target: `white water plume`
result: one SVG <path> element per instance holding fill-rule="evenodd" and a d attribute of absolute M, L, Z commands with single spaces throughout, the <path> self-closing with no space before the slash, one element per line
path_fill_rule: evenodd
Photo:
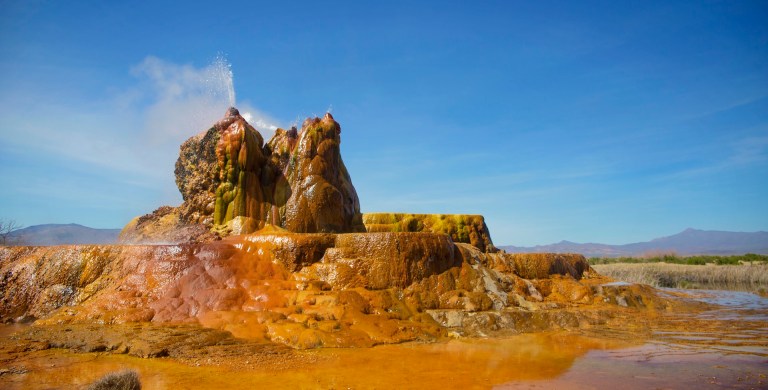
<path fill-rule="evenodd" d="M 236 104 L 236 98 L 233 79 L 233 73 L 231 67 L 231 65 L 223 55 L 218 55 L 207 69 L 207 73 L 205 81 L 209 88 L 209 92 L 215 97 L 221 94 L 221 95 L 225 96 L 230 107 L 234 107 Z"/>
<path fill-rule="evenodd" d="M 131 71 L 145 82 L 139 90 L 140 99 L 148 104 L 145 109 L 145 130 L 148 134 L 148 140 L 155 144 L 164 144 L 177 145 L 188 137 L 208 128 L 223 116 L 227 109 L 235 104 L 235 97 L 231 67 L 223 57 L 218 57 L 210 64 L 202 68 L 198 68 L 191 65 L 181 65 L 169 62 L 159 58 L 150 56 L 146 58 Z"/>
<path fill-rule="evenodd" d="M 223 55 L 218 55 L 209 65 L 199 68 L 189 65 L 179 65 L 151 56 L 146 58 L 132 70 L 134 74 L 143 79 L 145 83 L 139 94 L 148 103 L 145 114 L 147 139 L 154 144 L 166 144 L 174 147 L 190 136 L 207 129 L 222 117 L 229 107 L 237 107 L 232 66 Z M 277 121 L 245 101 L 240 103 L 238 108 L 242 116 L 263 135 L 268 140 L 277 128 Z"/>
<path fill-rule="evenodd" d="M 222 55 L 218 55 L 213 62 L 208 68 L 209 72 L 206 82 L 212 95 L 217 96 L 226 92 L 227 101 L 231 107 L 237 107 L 233 73 L 231 63 Z M 243 102 L 238 108 L 244 119 L 262 133 L 262 135 L 267 141 L 279 126 L 275 125 L 275 121 L 267 115 L 263 113 L 246 102 Z"/>

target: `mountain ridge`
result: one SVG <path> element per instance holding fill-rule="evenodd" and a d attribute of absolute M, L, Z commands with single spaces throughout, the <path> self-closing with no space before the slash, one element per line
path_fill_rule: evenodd
<path fill-rule="evenodd" d="M 648 241 L 614 245 L 598 243 L 580 243 L 564 240 L 551 244 L 527 247 L 510 245 L 498 247 L 509 253 L 577 253 L 589 257 L 643 256 L 664 253 L 674 253 L 680 255 L 738 255 L 749 253 L 768 254 L 768 231 L 738 232 L 687 228 L 679 233 L 652 239 Z M 97 229 L 73 223 L 67 224 L 48 224 L 34 225 L 14 231 L 8 237 L 11 243 L 27 245 L 106 244 L 116 244 L 121 229 Z"/>
<path fill-rule="evenodd" d="M 8 235 L 9 243 L 20 245 L 33 245 L 37 246 L 79 244 L 115 244 L 121 229 L 102 229 L 92 228 L 74 223 L 68 224 L 47 224 L 35 225 L 16 230 L 12 232 Z"/>
<path fill-rule="evenodd" d="M 674 253 L 680 255 L 738 255 L 749 253 L 768 254 L 768 232 L 763 231 L 751 232 L 738 232 L 714 230 L 703 230 L 688 228 L 681 232 L 673 235 L 655 238 L 648 241 L 616 245 L 596 243 L 577 243 L 564 240 L 553 244 L 524 247 L 509 245 L 498 247 L 509 253 L 578 253 L 588 257 L 607 257 L 640 256 L 664 253 Z"/>

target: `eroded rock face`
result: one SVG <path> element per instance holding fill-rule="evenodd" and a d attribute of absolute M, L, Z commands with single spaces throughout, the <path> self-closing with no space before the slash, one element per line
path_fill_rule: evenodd
<path fill-rule="evenodd" d="M 521 277 L 528 279 L 538 279 L 547 278 L 551 275 L 569 275 L 576 279 L 581 279 L 584 272 L 590 269 L 589 265 L 584 256 L 575 254 L 527 253 L 525 254 L 509 254 L 504 257 L 511 263 L 514 263 L 514 268 Z"/>
<path fill-rule="evenodd" d="M 284 228 L 294 232 L 354 232 L 365 231 L 360 212 L 360 204 L 349 174 L 341 158 L 340 149 L 340 138 L 341 128 L 329 112 L 322 119 L 316 118 L 306 120 L 303 125 L 291 157 L 284 166 L 285 158 L 281 158 L 279 167 L 288 179 L 293 195 L 286 200 Z"/>
<path fill-rule="evenodd" d="M 222 226 L 236 217 L 245 217 L 254 219 L 258 221 L 265 221 L 272 208 L 265 201 L 264 192 L 268 192 L 270 183 L 261 183 L 262 168 L 266 160 L 262 148 L 263 140 L 260 134 L 241 117 L 236 109 L 231 108 L 228 112 L 226 117 L 213 127 L 221 134 L 215 152 L 218 169 L 217 175 L 219 183 L 215 190 L 215 198 L 213 218 L 213 223 Z"/>
<path fill-rule="evenodd" d="M 119 238 L 122 243 L 167 244 L 190 242 L 205 242 L 220 239 L 218 235 L 208 229 L 201 223 L 189 223 L 182 217 L 183 209 L 163 206 L 149 214 L 135 218 L 126 225 L 121 232 Z"/>
<path fill-rule="evenodd" d="M 135 243 L 167 240 L 170 230 L 186 231 L 211 228 L 220 235 L 249 233 L 273 225 L 298 233 L 336 233 L 365 231 L 360 212 L 359 200 L 340 154 L 340 126 L 329 113 L 322 118 L 310 118 L 305 121 L 300 131 L 278 129 L 272 139 L 265 145 L 262 136 L 234 108 L 230 108 L 224 118 L 207 131 L 191 138 L 182 144 L 175 171 L 177 185 L 185 202 L 178 208 L 160 215 L 156 212 L 132 221 L 120 236 L 123 242 Z"/>
<path fill-rule="evenodd" d="M 174 171 L 177 185 L 184 201 L 179 208 L 180 218 L 192 224 L 201 224 L 209 227 L 213 222 L 213 216 L 215 205 L 215 193 L 220 183 L 218 160 L 216 153 L 222 130 L 218 123 L 209 130 L 192 137 L 185 141 L 180 147 L 179 157 L 176 162 Z"/>
<path fill-rule="evenodd" d="M 426 277 L 441 273 L 459 264 L 454 253 L 454 244 L 447 235 L 428 233 L 352 233 L 336 235 L 334 246 L 326 251 L 320 261 L 302 270 L 299 276 L 325 282 L 334 289 L 361 288 L 380 290 L 390 288 L 403 288 Z"/>
<path fill-rule="evenodd" d="M 145 323 L 166 324 L 191 323 L 232 333 L 235 337 L 284 344 L 297 348 L 367 346 L 411 340 L 429 340 L 447 335 L 448 331 L 470 335 L 579 326 L 584 320 L 590 323 L 606 319 L 585 308 L 662 307 L 664 303 L 649 290 L 610 287 L 605 280 L 585 269 L 581 274 L 570 269 L 559 269 L 559 255 L 540 255 L 536 258 L 549 273 L 533 279 L 522 279 L 523 270 L 513 254 L 483 252 L 469 244 L 454 244 L 447 235 L 432 233 L 295 234 L 272 231 L 265 233 L 200 244 L 137 246 L 0 247 L 0 321 L 36 320 L 36 325 Z M 531 313 L 538 313 L 536 323 L 531 323 Z"/>

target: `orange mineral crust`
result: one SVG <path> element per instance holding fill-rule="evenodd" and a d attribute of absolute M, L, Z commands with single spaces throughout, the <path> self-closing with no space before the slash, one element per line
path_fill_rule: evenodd
<path fill-rule="evenodd" d="M 535 255 L 524 263 L 541 271 L 541 279 L 523 279 L 519 274 L 520 255 L 482 252 L 468 244 L 454 244 L 448 235 L 429 233 L 393 233 L 301 234 L 270 231 L 199 244 L 32 247 L 6 247 L 1 249 L 0 314 L 3 321 L 32 321 L 37 325 L 81 323 L 108 324 L 144 323 L 167 324 L 187 323 L 230 332 L 236 337 L 283 344 L 296 348 L 364 346 L 413 340 L 435 340 L 450 333 L 470 335 L 577 327 L 606 321 L 603 309 L 627 306 L 655 309 L 668 305 L 650 290 L 634 286 L 606 285 L 606 280 L 590 273 L 587 263 L 579 256 Z"/>

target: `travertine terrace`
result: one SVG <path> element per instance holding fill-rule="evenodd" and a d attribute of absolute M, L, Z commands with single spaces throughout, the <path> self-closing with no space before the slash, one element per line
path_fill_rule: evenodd
<path fill-rule="evenodd" d="M 178 207 L 165 206 L 131 221 L 121 233 L 121 246 L 0 247 L 0 321 L 34 322 L 38 347 L 57 346 L 152 356 L 180 354 L 180 346 L 217 344 L 226 339 L 234 343 L 275 343 L 301 349 L 324 347 L 359 347 L 415 340 L 430 341 L 449 336 L 477 336 L 590 326 L 605 322 L 619 310 L 660 310 L 670 305 L 647 287 L 614 283 L 596 274 L 581 255 L 545 254 L 507 254 L 496 250 L 482 215 L 362 214 L 354 186 L 341 157 L 341 128 L 331 115 L 307 119 L 300 129 L 278 130 L 268 142 L 231 107 L 218 123 L 182 144 L 176 167 L 176 182 L 185 202 Z M 63 326 L 70 327 L 68 334 L 56 331 Z"/>

